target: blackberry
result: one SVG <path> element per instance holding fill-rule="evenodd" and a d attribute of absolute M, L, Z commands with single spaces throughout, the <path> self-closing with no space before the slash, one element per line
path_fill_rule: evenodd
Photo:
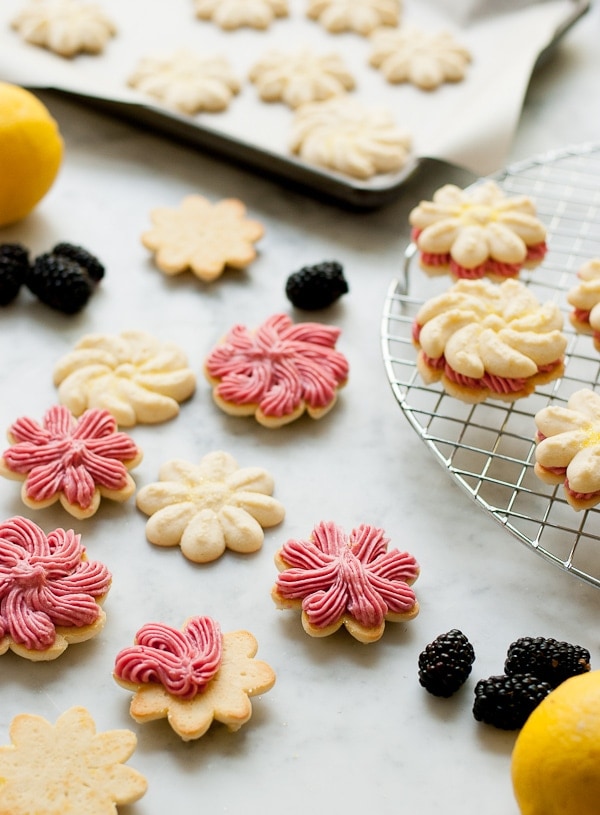
<path fill-rule="evenodd" d="M 537 706 L 553 689 L 549 683 L 540 680 L 532 674 L 528 673 L 494 676 L 478 681 L 475 688 L 475 697 L 473 709 L 473 715 L 477 721 L 483 722 L 505 730 L 515 730 L 521 728 L 529 716 Z"/>
<path fill-rule="evenodd" d="M 19 243 L 5 243 L 0 246 L 0 306 L 4 306 L 8 305 L 15 300 L 24 281 L 29 269 L 29 254 L 27 249 Z"/>
<path fill-rule="evenodd" d="M 475 659 L 474 649 L 465 635 L 459 629 L 453 629 L 444 634 L 440 635 L 420 653 L 418 663 L 419 671 L 418 675 L 420 684 L 429 692 L 435 696 L 448 697 L 457 691 L 464 683 L 471 672 L 472 666 Z"/>
<path fill-rule="evenodd" d="M 53 254 L 65 257 L 76 262 L 85 269 L 89 277 L 95 282 L 99 282 L 104 276 L 105 268 L 98 258 L 82 246 L 77 245 L 65 242 L 61 242 L 52 249 Z"/>
<path fill-rule="evenodd" d="M 295 307 L 305 310 L 316 310 L 323 309 L 331 305 L 350 289 L 344 276 L 342 265 L 335 261 L 325 261 L 316 265 L 303 267 L 289 276 L 286 282 L 285 291 L 287 297 Z"/>
<path fill-rule="evenodd" d="M 54 309 L 67 314 L 73 314 L 81 310 L 86 304 L 92 294 L 93 286 L 92 282 L 84 270 L 77 262 L 66 257 L 48 252 L 37 257 L 26 280 L 27 287 L 44 303 Z"/>
<path fill-rule="evenodd" d="M 536 637 L 523 637 L 512 643 L 509 647 L 504 667 L 505 673 L 512 675 L 518 673 L 532 673 L 541 680 L 550 684 L 554 688 L 570 677 L 584 673 L 590 670 L 590 654 L 588 650 L 580 646 L 558 641 L 552 638 Z"/>

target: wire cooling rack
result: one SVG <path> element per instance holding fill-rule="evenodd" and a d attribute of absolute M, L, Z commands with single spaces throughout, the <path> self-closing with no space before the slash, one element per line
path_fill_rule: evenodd
<path fill-rule="evenodd" d="M 508 195 L 526 194 L 534 199 L 538 215 L 548 229 L 548 252 L 541 266 L 521 274 L 520 280 L 531 288 L 540 301 L 555 300 L 564 314 L 565 332 L 568 338 L 564 375 L 514 403 L 491 399 L 472 406 L 446 394 L 440 384 L 425 385 L 416 368 L 417 353 L 411 339 L 412 320 L 425 300 L 444 290 L 452 283 L 447 276 L 428 277 L 418 266 L 416 247 L 411 243 L 406 251 L 402 278 L 393 282 L 386 298 L 381 328 L 384 364 L 394 394 L 406 418 L 447 472 L 483 510 L 539 555 L 594 586 L 600 587 L 600 506 L 577 513 L 565 500 L 562 484 L 551 488 L 534 476 L 535 414 L 548 404 L 565 404 L 571 394 L 580 388 L 600 389 L 600 357 L 589 336 L 577 334 L 569 322 L 566 294 L 577 282 L 577 272 L 586 260 L 600 256 L 600 142 L 568 148 L 512 165 L 493 178 Z"/>

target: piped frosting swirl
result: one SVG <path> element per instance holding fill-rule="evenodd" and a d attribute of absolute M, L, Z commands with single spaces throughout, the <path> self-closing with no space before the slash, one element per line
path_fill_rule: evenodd
<path fill-rule="evenodd" d="M 359 641 L 370 642 L 380 638 L 387 620 L 409 619 L 418 613 L 418 604 L 411 585 L 419 575 L 419 567 L 413 555 L 394 549 L 388 550 L 388 540 L 383 530 L 366 524 L 361 525 L 347 534 L 334 522 L 320 522 L 314 528 L 309 540 L 289 540 L 276 555 L 276 564 L 281 571 L 271 594 L 277 605 L 283 608 L 301 606 L 304 629 L 312 636 L 325 636 L 334 632 L 343 624 Z"/>
<path fill-rule="evenodd" d="M 348 360 L 334 347 L 341 332 L 338 328 L 313 322 L 294 324 L 287 315 L 277 314 L 267 319 L 254 333 L 239 323 L 233 327 L 222 342 L 210 353 L 205 363 L 205 373 L 214 386 L 213 393 L 218 404 L 226 410 L 256 416 L 257 421 L 268 426 L 276 426 L 294 420 L 306 410 L 312 418 L 318 418 L 332 407 L 336 399 L 338 389 L 345 384 L 349 370 Z"/>
<path fill-rule="evenodd" d="M 28 417 L 21 417 L 9 428 L 8 437 L 14 444 L 4 452 L 0 462 L 0 474 L 23 481 L 22 498 L 25 504 L 33 508 L 45 507 L 59 501 L 67 511 L 79 518 L 88 517 L 97 510 L 102 494 L 114 500 L 124 501 L 132 495 L 136 487 L 127 470 L 141 461 L 142 452 L 128 435 L 118 431 L 115 419 L 107 410 L 97 409 L 86 410 L 78 421 L 65 406 L 55 405 L 46 412 L 41 424 Z"/>
<path fill-rule="evenodd" d="M 98 561 L 87 561 L 79 535 L 72 530 L 57 529 L 46 535 L 39 526 L 24 517 L 16 516 L 0 524 L 0 654 L 10 648 L 20 654 L 32 658 L 54 658 L 64 650 L 70 640 L 81 641 L 96 633 L 97 624 L 101 627 L 105 618 L 98 602 L 110 589 L 111 575 L 106 566 Z M 28 652 L 49 651 L 48 655 L 31 656 Z"/>
<path fill-rule="evenodd" d="M 191 699 L 204 689 L 219 670 L 222 657 L 222 638 L 219 625 L 209 617 L 192 617 L 185 625 L 182 631 L 160 623 L 148 623 L 137 632 L 134 645 L 121 651 L 116 658 L 114 673 L 117 679 L 134 684 L 161 683 L 168 693 L 183 699 Z"/>
<path fill-rule="evenodd" d="M 456 383 L 461 387 L 480 391 L 483 399 L 487 393 L 518 393 L 539 377 L 559 372 L 568 340 L 562 331 L 563 319 L 558 305 L 551 300 L 541 305 L 530 289 L 518 281 L 509 279 L 498 285 L 486 280 L 459 280 L 450 289 L 426 302 L 417 313 L 413 327 L 413 340 L 420 349 L 419 363 L 421 372 L 432 381 L 439 378 Z"/>

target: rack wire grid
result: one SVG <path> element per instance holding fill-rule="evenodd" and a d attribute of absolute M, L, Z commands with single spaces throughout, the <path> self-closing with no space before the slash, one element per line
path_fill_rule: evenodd
<path fill-rule="evenodd" d="M 589 584 L 600 587 L 600 506 L 577 513 L 566 501 L 562 485 L 551 487 L 540 481 L 534 473 L 535 453 L 535 414 L 549 404 L 565 404 L 572 393 L 582 388 L 597 389 L 600 382 L 600 356 L 590 336 L 577 333 L 571 326 L 566 293 L 577 283 L 577 272 L 586 260 L 600 257 L 600 142 L 570 147 L 515 164 L 492 177 L 508 195 L 529 194 L 548 232 L 548 251 L 542 265 L 520 274 L 520 280 L 532 289 L 541 302 L 555 300 L 564 314 L 564 331 L 568 339 L 563 377 L 537 388 L 533 395 L 513 402 L 491 399 L 470 405 L 446 394 L 440 384 L 425 385 L 416 368 L 417 351 L 412 342 L 412 323 L 424 300 L 448 288 L 448 275 L 430 277 L 419 269 L 415 244 L 406 248 L 402 278 L 392 282 L 386 297 L 381 325 L 382 350 L 387 377 L 404 415 L 438 461 L 476 503 L 532 551 Z"/>

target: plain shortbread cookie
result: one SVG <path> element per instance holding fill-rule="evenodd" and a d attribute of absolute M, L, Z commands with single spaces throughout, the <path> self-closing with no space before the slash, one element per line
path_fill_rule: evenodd
<path fill-rule="evenodd" d="M 142 774 L 124 764 L 134 752 L 137 745 L 136 734 L 129 730 L 111 730 L 98 733 L 90 713 L 83 707 L 75 706 L 60 715 L 54 725 L 40 716 L 26 713 L 18 715 L 12 720 L 9 731 L 12 744 L 0 746 L 0 776 L 2 783 L 0 815 L 64 815 L 68 813 L 103 815 L 115 815 L 117 805 L 130 804 L 140 799 L 147 791 L 147 781 Z"/>
<path fill-rule="evenodd" d="M 24 41 L 47 49 L 63 57 L 71 58 L 81 53 L 96 55 L 103 51 L 107 43 L 117 32 L 116 26 L 103 12 L 100 5 L 72 0 L 32 0 L 11 22 L 12 28 L 18 32 Z"/>

